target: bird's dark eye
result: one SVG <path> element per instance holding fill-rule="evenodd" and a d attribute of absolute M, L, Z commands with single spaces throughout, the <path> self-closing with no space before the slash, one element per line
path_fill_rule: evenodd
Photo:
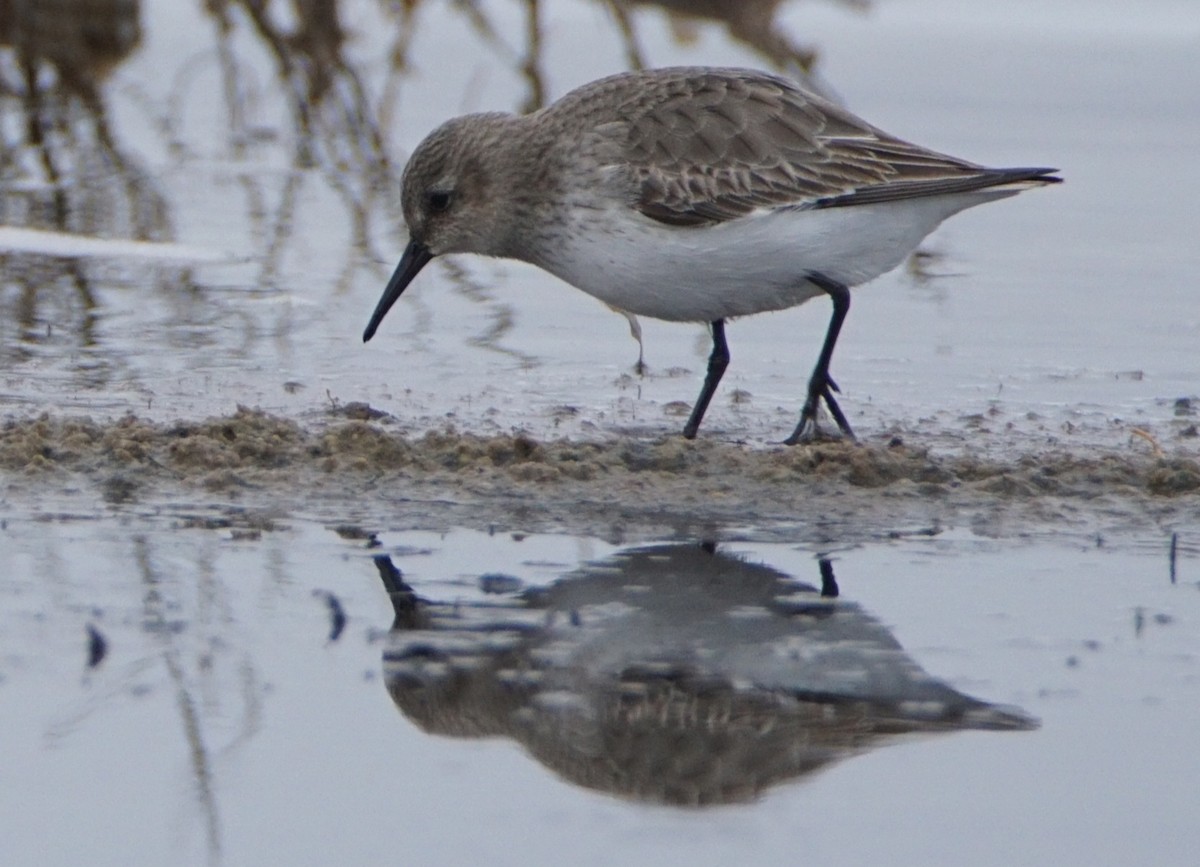
<path fill-rule="evenodd" d="M 453 197 L 449 191 L 441 190 L 433 190 L 428 193 L 427 202 L 428 210 L 432 213 L 436 214 L 443 213 L 449 209 Z"/>

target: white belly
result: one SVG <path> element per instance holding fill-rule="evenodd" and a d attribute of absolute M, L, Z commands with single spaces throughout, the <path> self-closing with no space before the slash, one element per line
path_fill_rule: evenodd
<path fill-rule="evenodd" d="M 586 212 L 552 250 L 543 250 L 536 264 L 614 307 L 644 316 L 677 321 L 709 321 L 792 307 L 823 293 L 805 278 L 814 271 L 848 286 L 857 286 L 898 266 L 945 218 L 968 207 L 1016 193 L 1007 189 L 961 195 L 919 198 L 887 203 L 816 210 L 781 210 L 761 213 L 725 223 L 696 228 L 666 226 L 625 208 Z"/>

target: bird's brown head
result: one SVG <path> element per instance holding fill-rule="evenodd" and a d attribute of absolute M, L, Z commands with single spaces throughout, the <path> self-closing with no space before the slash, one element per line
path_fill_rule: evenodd
<path fill-rule="evenodd" d="M 364 342 L 370 340 L 387 313 L 420 270 L 435 256 L 452 253 L 502 254 L 505 230 L 504 197 L 497 192 L 507 179 L 497 161 L 506 143 L 504 127 L 514 118 L 502 113 L 468 115 L 448 121 L 429 135 L 415 150 L 402 175 L 402 205 L 410 236 L 409 243 L 363 334 Z"/>

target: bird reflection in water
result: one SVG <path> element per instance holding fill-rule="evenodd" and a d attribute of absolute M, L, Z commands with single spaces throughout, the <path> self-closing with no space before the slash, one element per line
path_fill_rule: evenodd
<path fill-rule="evenodd" d="M 839 600 L 832 565 L 822 561 L 820 590 L 774 569 L 699 545 L 674 544 L 631 549 L 567 575 L 555 583 L 479 603 L 430 601 L 416 596 L 386 555 L 375 559 L 396 615 L 382 659 L 386 685 L 399 710 L 428 733 L 472 738 L 508 737 L 569 782 L 631 799 L 678 805 L 707 805 L 750 801 L 770 787 L 907 735 L 971 729 L 1029 730 L 1038 724 L 1019 710 L 999 707 L 958 692 L 921 669 L 883 625 L 856 604 Z"/>

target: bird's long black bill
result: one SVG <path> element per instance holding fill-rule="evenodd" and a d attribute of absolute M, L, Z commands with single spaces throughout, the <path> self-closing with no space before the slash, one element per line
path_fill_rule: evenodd
<path fill-rule="evenodd" d="M 377 305 L 363 334 L 363 343 L 369 341 L 374 335 L 380 323 L 410 283 L 433 256 L 429 248 L 413 239 L 404 252 Z"/>

